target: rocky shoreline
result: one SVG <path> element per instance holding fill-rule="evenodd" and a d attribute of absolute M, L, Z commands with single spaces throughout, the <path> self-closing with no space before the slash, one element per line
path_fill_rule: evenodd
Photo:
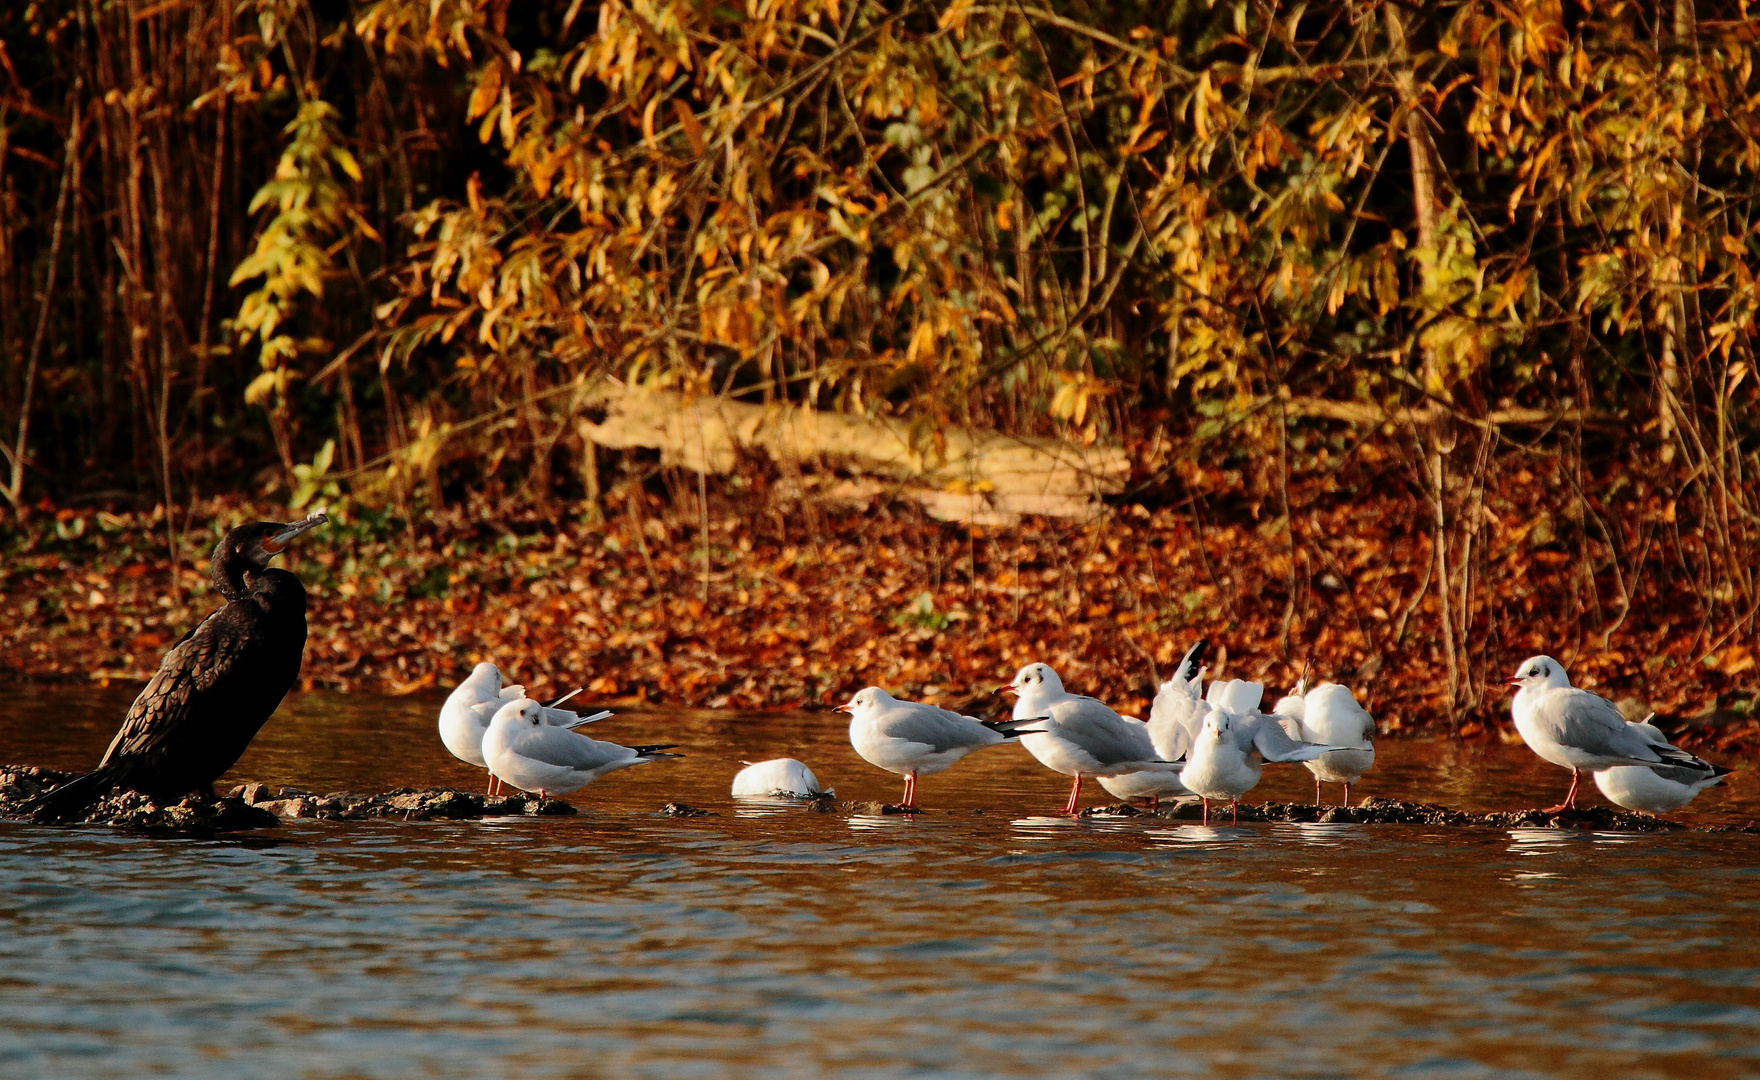
<path fill-rule="evenodd" d="M 1304 803 L 1241 804 L 1239 815 L 1240 821 L 1306 824 L 1418 824 L 1460 827 L 1581 829 L 1629 832 L 1694 831 L 1720 833 L 1760 833 L 1760 824 L 1734 825 L 1691 825 L 1648 815 L 1598 806 L 1584 807 L 1558 814 L 1535 809 L 1474 814 L 1438 804 L 1408 802 L 1369 796 L 1354 806 L 1320 806 Z M 1201 819 L 1201 807 L 1194 803 L 1153 811 L 1122 804 L 1085 809 L 1081 817 L 1152 816 L 1184 821 Z M 1228 809 L 1212 807 L 1212 823 L 1227 824 Z"/>
<path fill-rule="evenodd" d="M 445 788 L 400 788 L 376 794 L 345 792 L 319 794 L 292 787 L 256 783 L 234 787 L 215 801 L 191 797 L 163 806 L 135 792 L 120 792 L 103 799 L 74 824 L 96 825 L 157 835 L 204 836 L 277 827 L 285 819 L 347 822 L 461 820 L 508 816 L 566 816 L 579 812 L 565 801 L 521 793 L 496 798 Z M 1440 805 L 1370 797 L 1351 807 L 1271 802 L 1240 807 L 1241 822 L 1342 824 L 1417 824 L 1454 827 L 1580 829 L 1642 833 L 1672 831 L 1760 834 L 1760 824 L 1701 826 L 1596 806 L 1556 815 L 1536 809 L 1475 814 Z M 20 803 L 76 775 L 37 766 L 0 766 L 0 819 L 18 819 Z M 1187 823 L 1201 818 L 1197 804 L 1145 809 L 1121 803 L 1082 810 L 1080 818 L 1153 818 Z M 914 813 L 891 804 L 823 799 L 790 801 L 803 810 L 873 815 Z M 718 814 L 678 802 L 669 802 L 655 813 L 672 817 L 706 817 Z M 1225 810 L 1213 814 L 1217 824 L 1225 824 Z"/>

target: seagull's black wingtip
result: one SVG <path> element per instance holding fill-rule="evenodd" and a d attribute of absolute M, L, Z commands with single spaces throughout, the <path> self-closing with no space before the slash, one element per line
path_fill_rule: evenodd
<path fill-rule="evenodd" d="M 1209 646 L 1207 639 L 1201 637 L 1188 651 L 1182 661 L 1178 674 L 1179 679 L 1188 681 L 1197 675 L 1202 665 L 1203 659 L 1208 652 Z"/>

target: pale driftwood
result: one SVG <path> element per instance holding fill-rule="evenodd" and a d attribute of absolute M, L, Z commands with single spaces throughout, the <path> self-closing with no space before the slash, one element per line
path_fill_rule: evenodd
<path fill-rule="evenodd" d="M 666 464 L 718 474 L 732 472 L 740 454 L 760 454 L 780 462 L 814 463 L 867 477 L 884 477 L 890 485 L 859 479 L 829 487 L 826 496 L 861 503 L 889 490 L 922 504 L 936 518 L 986 524 L 1011 524 L 1028 514 L 1087 520 L 1104 511 L 1100 496 L 1122 491 L 1131 464 L 1122 448 L 945 427 L 937 429 L 937 440 L 912 440 L 909 425 L 898 420 L 849 416 L 782 404 L 766 406 L 710 397 L 686 399 L 683 395 L 607 382 L 593 392 L 587 404 L 606 411 L 602 422 L 579 421 L 581 437 L 611 450 L 638 447 L 659 450 Z"/>
<path fill-rule="evenodd" d="M 1447 418 L 1472 426 L 1545 426 L 1557 423 L 1603 419 L 1586 415 L 1574 408 L 1555 410 L 1515 407 L 1492 410 L 1482 418 L 1467 416 L 1433 405 L 1410 408 L 1387 409 L 1373 402 L 1353 401 L 1348 402 L 1313 398 L 1293 398 L 1285 401 L 1284 410 L 1288 415 L 1332 420 L 1361 425 L 1377 425 L 1385 423 L 1425 425 Z M 1268 404 L 1271 398 L 1263 398 L 1261 403 Z"/>

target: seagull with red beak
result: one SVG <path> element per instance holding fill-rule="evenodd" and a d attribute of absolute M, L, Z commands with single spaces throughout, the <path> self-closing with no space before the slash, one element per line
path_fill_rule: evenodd
<path fill-rule="evenodd" d="M 1019 742 L 1046 767 L 1074 778 L 1064 814 L 1077 814 L 1084 778 L 1113 777 L 1142 772 L 1179 773 L 1182 763 L 1161 759 L 1145 724 L 1122 717 L 1098 699 L 1067 693 L 1058 674 L 1046 664 L 1032 663 L 1020 669 L 1012 683 L 998 689 L 1018 694 L 1013 716 L 1018 720 L 1043 717 L 1039 730 L 1023 733 Z"/>
<path fill-rule="evenodd" d="M 1573 687 L 1562 665 L 1550 656 L 1538 655 L 1523 662 L 1506 682 L 1519 687 L 1512 702 L 1512 714 L 1519 736 L 1541 759 L 1572 770 L 1572 781 L 1563 802 L 1542 812 L 1553 814 L 1573 810 L 1582 772 L 1629 766 L 1672 765 L 1709 778 L 1717 774 L 1717 767 L 1646 733 L 1647 725 L 1629 724 L 1614 703 L 1589 691 Z"/>
<path fill-rule="evenodd" d="M 836 710 L 851 713 L 850 742 L 860 757 L 872 764 L 906 778 L 900 809 L 914 810 L 917 777 L 944 771 L 975 750 L 998 745 L 1023 733 L 1021 725 L 1044 718 L 1034 716 L 1005 721 L 983 721 L 930 705 L 895 698 L 880 687 L 866 687 Z"/>

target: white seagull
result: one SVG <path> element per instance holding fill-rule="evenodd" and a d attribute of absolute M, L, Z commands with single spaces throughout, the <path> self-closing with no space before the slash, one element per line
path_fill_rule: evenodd
<path fill-rule="evenodd" d="M 1073 815 L 1077 811 L 1084 777 L 1111 777 L 1143 772 L 1179 775 L 1181 764 L 1161 758 L 1144 723 L 1122 717 L 1097 699 L 1067 693 L 1058 675 L 1046 664 L 1032 662 L 1019 670 L 1012 684 L 999 688 L 1019 694 L 1013 713 L 1016 720 L 1042 720 L 1038 729 L 1022 732 L 1020 742 L 1045 766 L 1075 778 L 1064 813 Z"/>
<path fill-rule="evenodd" d="M 1140 771 L 1121 775 L 1098 777 L 1098 784 L 1114 797 L 1126 802 L 1138 799 L 1148 799 L 1151 809 L 1158 809 L 1161 798 L 1183 799 L 1190 801 L 1196 797 L 1186 788 L 1177 772 Z"/>
<path fill-rule="evenodd" d="M 1161 758 L 1175 762 L 1185 757 L 1202 728 L 1204 716 L 1213 708 L 1202 696 L 1203 657 L 1208 648 L 1207 641 L 1200 639 L 1185 655 L 1172 677 L 1161 685 L 1151 706 L 1148 724 L 1150 736 Z"/>
<path fill-rule="evenodd" d="M 975 750 L 998 745 L 1022 733 L 1019 724 L 1044 717 L 987 722 L 922 703 L 896 699 L 880 687 L 867 687 L 855 693 L 848 703 L 835 708 L 851 714 L 850 741 L 859 756 L 871 764 L 906 777 L 901 809 L 915 809 L 916 778 L 945 770 Z"/>
<path fill-rule="evenodd" d="M 1147 729 L 1152 744 L 1161 759 L 1174 762 L 1183 761 L 1210 707 L 1201 697 L 1202 659 L 1209 645 L 1201 638 L 1184 656 L 1171 678 L 1160 686 L 1151 708 Z M 1116 797 L 1127 801 L 1146 797 L 1154 808 L 1158 808 L 1161 797 L 1190 798 L 1192 794 L 1176 773 L 1143 771 L 1099 778 L 1100 786 Z"/>
<path fill-rule="evenodd" d="M 819 781 L 808 766 L 795 758 L 779 758 L 756 763 L 742 762 L 746 766 L 734 778 L 731 791 L 732 797 L 755 797 L 812 798 L 823 794 Z"/>
<path fill-rule="evenodd" d="M 1710 774 L 1698 769 L 1674 765 L 1621 766 L 1595 771 L 1593 780 L 1606 798 L 1621 807 L 1657 815 L 1683 806 L 1690 802 L 1703 790 L 1721 783 L 1731 770 L 1713 765 Z M 1649 723 L 1649 716 L 1643 722 L 1631 722 L 1632 729 L 1654 745 L 1667 745 L 1667 739 L 1661 730 Z"/>
<path fill-rule="evenodd" d="M 1572 687 L 1563 666 L 1550 656 L 1538 655 L 1523 662 L 1507 682 L 1520 687 L 1511 703 L 1513 721 L 1524 742 L 1542 759 L 1573 771 L 1565 801 L 1542 812 L 1554 814 L 1574 809 L 1582 770 L 1596 771 L 1624 766 L 1664 765 L 1684 769 L 1704 780 L 1716 775 L 1717 767 L 1671 745 L 1650 725 L 1628 723 L 1613 702 L 1583 689 Z"/>
<path fill-rule="evenodd" d="M 504 703 L 494 715 L 482 742 L 482 751 L 492 774 L 524 790 L 537 792 L 540 798 L 573 792 L 609 772 L 652 761 L 682 757 L 661 752 L 677 744 L 629 747 L 601 741 L 546 723 L 539 702 L 522 698 Z"/>
<path fill-rule="evenodd" d="M 1377 730 L 1375 722 L 1356 700 L 1348 687 L 1327 681 L 1308 690 L 1303 678 L 1292 693 L 1278 701 L 1272 712 L 1293 722 L 1282 726 L 1292 738 L 1351 748 L 1331 751 L 1303 763 L 1315 776 L 1316 790 L 1315 805 L 1322 805 L 1322 782 L 1342 783 L 1345 787 L 1343 805 L 1348 806 L 1350 787 L 1372 766 L 1375 756 L 1373 740 Z"/>
<path fill-rule="evenodd" d="M 444 745 L 457 758 L 481 768 L 488 768 L 482 749 L 483 738 L 496 711 L 508 702 L 524 698 L 524 688 L 517 685 L 502 687 L 502 673 L 495 664 L 487 661 L 476 664 L 469 676 L 454 689 L 443 706 L 439 718 L 439 734 Z M 609 710 L 582 717 L 570 710 L 554 707 L 574 696 L 577 690 L 540 708 L 544 723 L 555 727 L 572 729 L 613 715 Z M 491 771 L 488 792 L 491 797 L 498 793 L 499 781 Z"/>
<path fill-rule="evenodd" d="M 1182 777 L 1183 784 L 1203 799 L 1203 822 L 1207 824 L 1209 800 L 1227 798 L 1231 802 L 1232 820 L 1238 823 L 1238 798 L 1258 783 L 1265 762 L 1308 761 L 1340 747 L 1308 743 L 1292 738 L 1279 724 L 1277 718 L 1256 711 L 1264 693 L 1262 684 L 1238 680 L 1212 684 L 1206 700 L 1212 707 L 1203 719 L 1203 727 L 1188 754 Z"/>

